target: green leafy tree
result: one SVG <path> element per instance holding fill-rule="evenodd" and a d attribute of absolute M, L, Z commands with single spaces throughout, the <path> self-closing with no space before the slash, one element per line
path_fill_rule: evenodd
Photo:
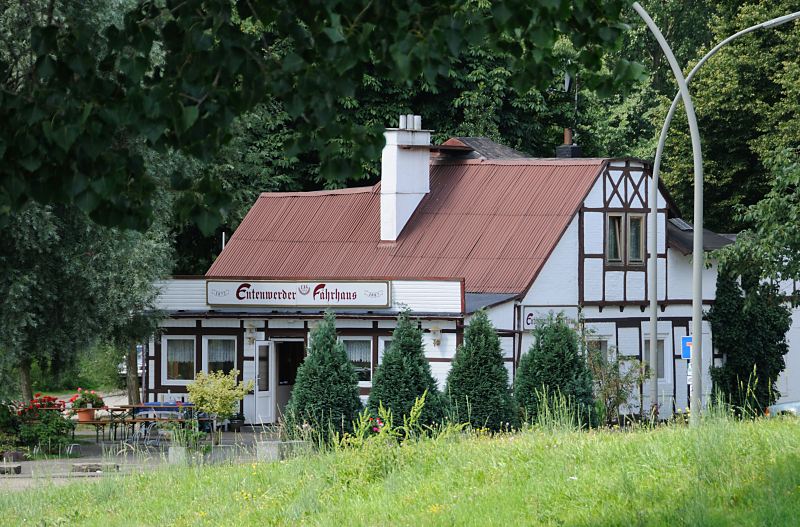
<path fill-rule="evenodd" d="M 357 378 L 354 367 L 348 359 L 343 343 L 337 340 L 334 314 L 328 311 L 319 325 L 311 331 L 308 355 L 298 369 L 295 384 L 292 390 L 291 398 L 286 408 L 286 417 L 289 424 L 299 426 L 306 424 L 311 425 L 323 440 L 329 439 L 331 432 L 343 432 L 349 430 L 361 406 Z"/>
<path fill-rule="evenodd" d="M 473 427 L 480 428 L 484 427 L 497 431 L 517 424 L 517 413 L 508 382 L 508 372 L 505 366 L 499 338 L 485 311 L 480 311 L 471 318 L 464 335 L 464 344 L 457 349 L 447 380 L 446 394 L 449 398 L 452 411 L 457 419 L 470 423 Z"/>
<path fill-rule="evenodd" d="M 398 418 L 409 416 L 417 398 L 427 392 L 421 418 L 422 423 L 430 424 L 440 420 L 443 416 L 441 397 L 430 369 L 430 365 L 424 354 L 422 332 L 417 323 L 409 318 L 408 313 L 404 312 L 399 316 L 397 326 L 394 331 L 390 348 L 384 352 L 381 364 L 376 369 L 368 402 L 368 406 L 372 413 L 376 415 L 381 404 L 388 409 Z"/>
<path fill-rule="evenodd" d="M 154 279 L 162 276 L 164 262 L 168 261 L 169 248 L 168 239 L 162 235 L 117 230 L 98 226 L 89 220 L 84 213 L 74 208 L 33 206 L 13 215 L 8 227 L 0 232 L 0 292 L 6 300 L 0 307 L 0 342 L 5 364 L 19 372 L 21 390 L 24 398 L 32 398 L 31 369 L 35 365 L 55 376 L 65 376 L 73 371 L 80 351 L 99 340 L 120 338 L 138 324 L 143 312 L 152 307 L 155 297 Z"/>
<path fill-rule="evenodd" d="M 753 259 L 737 260 L 727 257 L 720 266 L 717 279 L 716 299 L 707 316 L 711 324 L 715 349 L 724 356 L 724 365 L 710 369 L 715 391 L 719 390 L 734 407 L 742 411 L 754 411 L 760 414 L 765 408 L 776 401 L 780 394 L 775 385 L 779 375 L 785 368 L 784 356 L 788 351 L 786 334 L 791 324 L 791 313 L 776 283 L 761 280 L 758 264 Z"/>
<path fill-rule="evenodd" d="M 776 280 L 787 279 L 800 279 L 800 233 L 796 227 L 800 212 L 800 164 L 797 160 L 797 155 L 786 149 L 773 161 L 772 168 L 774 176 L 770 190 L 764 198 L 754 205 L 742 210 L 743 221 L 752 225 L 751 229 L 739 234 L 735 244 L 729 248 L 728 256 L 735 261 L 745 261 L 757 257 L 762 275 Z"/>
<path fill-rule="evenodd" d="M 565 34 L 580 51 L 575 62 L 591 71 L 583 81 L 603 88 L 635 76 L 638 70 L 622 60 L 605 75 L 598 73 L 606 48 L 616 46 L 626 27 L 619 19 L 625 1 L 537 3 L 533 2 L 463 3 L 444 10 L 440 4 L 420 2 L 388 4 L 362 0 L 347 2 L 318 1 L 311 4 L 280 0 L 141 0 L 135 4 L 119 2 L 116 16 L 98 17 L 104 2 L 27 2 L 3 12 L 0 63 L 3 81 L 0 109 L 0 211 L 18 210 L 28 202 L 75 204 L 95 220 L 109 224 L 142 227 L 152 219 L 157 184 L 147 173 L 140 146 L 165 151 L 173 147 L 208 161 L 229 138 L 232 120 L 270 98 L 280 103 L 298 136 L 288 146 L 289 155 L 312 151 L 319 152 L 323 177 L 328 181 L 341 181 L 366 159 L 375 159 L 380 148 L 382 128 L 339 121 L 338 117 L 368 72 L 403 83 L 422 77 L 433 88 L 446 79 L 461 51 L 482 42 L 505 54 L 505 66 L 521 93 L 538 84 L 547 84 L 558 62 L 551 53 L 555 42 Z M 175 208 L 208 234 L 223 220 L 229 199 L 218 179 L 208 176 L 195 180 L 176 177 L 169 184 L 182 194 Z M 339 140 L 352 147 L 347 157 L 327 145 Z"/>
<path fill-rule="evenodd" d="M 515 396 L 520 406 L 530 419 L 535 419 L 541 402 L 540 397 L 546 393 L 559 393 L 574 405 L 585 422 L 592 422 L 595 414 L 592 377 L 586 357 L 581 354 L 580 338 L 578 332 L 572 327 L 563 313 L 555 315 L 551 313 L 548 317 L 537 322 L 532 332 L 534 342 L 529 351 L 521 357 L 515 384 Z"/>
<path fill-rule="evenodd" d="M 734 41 L 723 49 L 705 65 L 691 85 L 702 138 L 704 160 L 705 226 L 719 232 L 736 232 L 751 225 L 747 217 L 732 214 L 738 207 L 755 205 L 769 192 L 775 173 L 774 162 L 787 148 L 796 160 L 800 142 L 800 110 L 797 104 L 800 81 L 800 70 L 796 58 L 800 40 L 797 21 L 779 27 L 758 31 Z M 681 210 L 687 215 L 692 210 L 693 192 L 691 142 L 684 113 L 680 110 L 671 131 L 665 154 L 664 180 Z M 741 4 L 735 15 L 728 18 L 718 17 L 713 25 L 714 43 L 744 28 L 798 10 L 798 3 L 793 0 L 782 0 L 774 2 L 753 1 Z"/>

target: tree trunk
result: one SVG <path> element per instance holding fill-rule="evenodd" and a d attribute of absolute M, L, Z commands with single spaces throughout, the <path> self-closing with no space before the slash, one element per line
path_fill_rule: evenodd
<path fill-rule="evenodd" d="M 20 378 L 20 386 L 21 388 L 23 401 L 29 401 L 33 399 L 33 395 L 31 377 L 30 373 L 31 365 L 30 359 L 25 359 L 20 362 L 19 368 Z"/>
<path fill-rule="evenodd" d="M 138 365 L 136 343 L 132 342 L 128 348 L 126 356 L 126 370 L 127 368 L 126 380 L 128 400 L 128 404 L 141 404 L 140 391 L 140 380 L 138 370 Z"/>

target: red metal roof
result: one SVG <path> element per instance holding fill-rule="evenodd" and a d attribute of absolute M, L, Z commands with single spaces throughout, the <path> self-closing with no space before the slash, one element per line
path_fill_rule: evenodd
<path fill-rule="evenodd" d="M 424 197 L 396 242 L 380 242 L 380 185 L 345 190 L 262 194 L 205 276 L 217 278 L 328 279 L 415 279 L 456 278 L 465 280 L 465 291 L 473 293 L 522 293 L 529 287 L 598 177 L 605 159 L 527 159 L 438 161 L 431 165 L 430 193 Z"/>

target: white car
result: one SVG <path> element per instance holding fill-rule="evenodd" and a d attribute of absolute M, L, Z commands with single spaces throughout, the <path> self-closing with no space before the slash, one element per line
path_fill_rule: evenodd
<path fill-rule="evenodd" d="M 137 364 L 138 376 L 141 378 L 143 374 L 143 357 L 144 345 L 137 345 Z M 118 370 L 120 378 L 123 380 L 127 377 L 127 369 L 126 362 L 124 361 L 118 365 Z"/>
<path fill-rule="evenodd" d="M 774 417 L 782 415 L 787 415 L 798 416 L 800 413 L 800 401 L 793 401 L 790 402 L 775 404 L 768 407 L 765 412 L 765 417 Z"/>

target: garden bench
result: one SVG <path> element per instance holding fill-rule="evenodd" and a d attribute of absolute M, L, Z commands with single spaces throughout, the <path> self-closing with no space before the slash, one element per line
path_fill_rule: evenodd
<path fill-rule="evenodd" d="M 21 474 L 21 464 L 0 464 L 0 475 L 17 475 Z"/>
<path fill-rule="evenodd" d="M 78 473 L 87 473 L 108 472 L 119 471 L 119 465 L 112 463 L 72 463 L 71 472 Z"/>

